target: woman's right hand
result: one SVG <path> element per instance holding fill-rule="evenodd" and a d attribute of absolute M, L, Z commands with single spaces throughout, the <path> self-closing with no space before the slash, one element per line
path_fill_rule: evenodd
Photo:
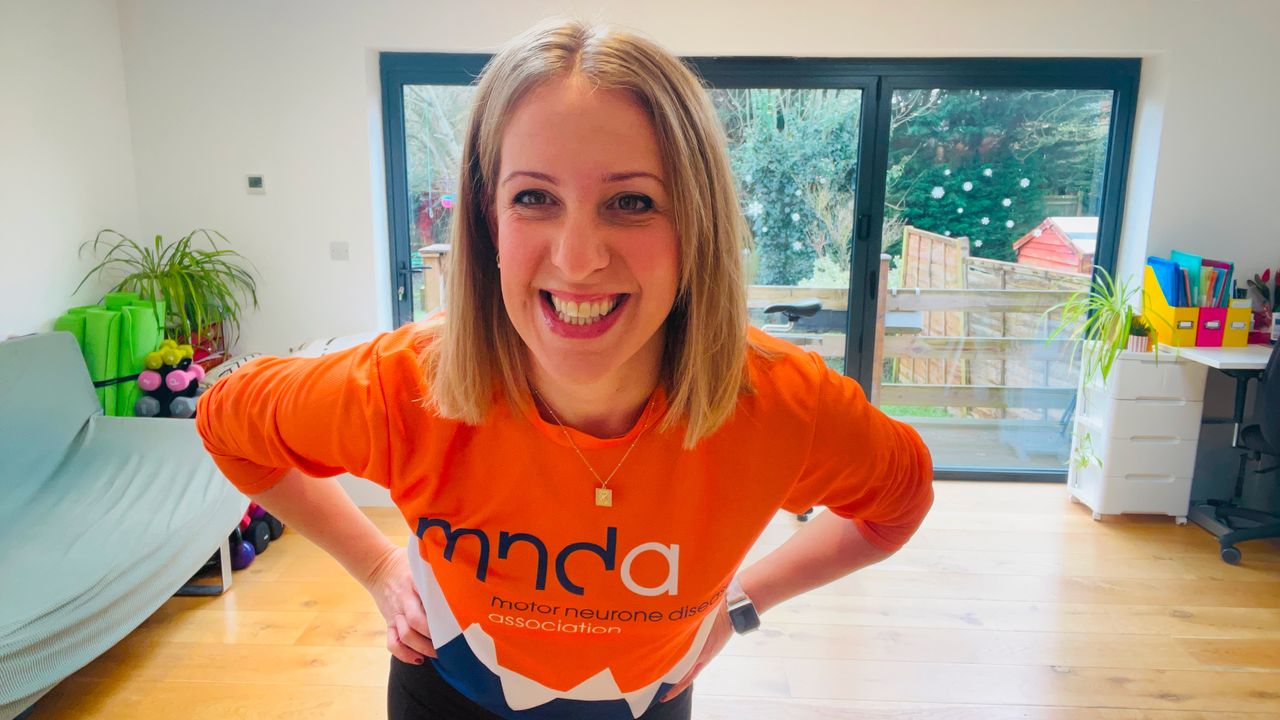
<path fill-rule="evenodd" d="M 393 656 L 408 664 L 424 664 L 424 657 L 436 658 L 437 654 L 431 636 L 422 602 L 413 582 L 405 548 L 389 545 L 363 584 L 372 596 L 387 624 L 387 647 Z"/>

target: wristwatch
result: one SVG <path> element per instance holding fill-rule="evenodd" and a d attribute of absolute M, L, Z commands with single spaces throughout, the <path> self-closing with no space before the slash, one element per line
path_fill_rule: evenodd
<path fill-rule="evenodd" d="M 729 618 L 736 633 L 745 634 L 759 629 L 761 622 L 758 614 L 751 600 L 745 593 L 736 575 L 729 585 L 727 597 Z"/>

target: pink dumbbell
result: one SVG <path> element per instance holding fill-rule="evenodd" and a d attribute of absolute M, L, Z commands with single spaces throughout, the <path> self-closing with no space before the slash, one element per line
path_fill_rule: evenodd
<path fill-rule="evenodd" d="M 179 392 L 185 390 L 194 379 L 192 375 L 186 371 L 180 370 L 173 370 L 168 373 L 165 379 L 166 384 L 169 389 L 175 392 Z"/>
<path fill-rule="evenodd" d="M 157 372 L 153 370 L 146 370 L 139 374 L 138 380 L 138 384 L 141 389 L 146 392 L 151 392 L 159 388 L 162 382 L 162 376 Z"/>

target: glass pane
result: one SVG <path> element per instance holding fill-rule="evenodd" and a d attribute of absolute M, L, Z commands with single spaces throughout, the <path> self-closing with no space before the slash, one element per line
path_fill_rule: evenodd
<path fill-rule="evenodd" d="M 712 89 L 711 98 L 727 134 L 729 152 L 743 208 L 756 243 L 748 259 L 751 323 L 821 354 L 836 370 L 844 372 L 851 242 L 854 227 L 857 147 L 862 91 L 847 89 Z M 763 313 L 771 305 L 793 303 L 806 298 L 821 301 L 821 310 L 792 322 L 783 313 Z"/>
<path fill-rule="evenodd" d="M 413 85 L 404 87 L 404 102 L 409 222 L 413 285 L 412 292 L 414 321 L 420 320 L 441 306 L 443 295 L 442 255 L 449 240 L 449 232 L 467 116 L 474 91 L 472 86 L 446 86 Z"/>
<path fill-rule="evenodd" d="M 892 95 L 890 151 L 882 248 L 889 258 L 880 400 L 882 409 L 913 424 L 926 440 L 939 468 L 1062 471 L 1068 467 L 1078 365 L 1072 366 L 1065 341 L 1045 342 L 1058 319 L 1043 312 L 1088 285 L 1097 239 L 1104 161 L 1109 138 L 1112 92 L 1091 90 L 899 90 Z"/>

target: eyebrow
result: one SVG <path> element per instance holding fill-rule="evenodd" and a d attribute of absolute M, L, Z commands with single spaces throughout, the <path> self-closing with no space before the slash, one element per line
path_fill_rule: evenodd
<path fill-rule="evenodd" d="M 665 181 L 657 175 L 644 171 L 634 171 L 621 173 L 608 173 L 603 176 L 603 182 L 608 183 L 621 182 L 635 178 L 646 177 L 652 179 L 665 186 Z M 503 179 L 501 184 L 505 184 L 514 178 L 520 176 L 529 177 L 547 182 L 553 185 L 558 185 L 559 181 L 554 177 L 545 173 L 534 171 L 518 170 L 510 173 Z"/>

